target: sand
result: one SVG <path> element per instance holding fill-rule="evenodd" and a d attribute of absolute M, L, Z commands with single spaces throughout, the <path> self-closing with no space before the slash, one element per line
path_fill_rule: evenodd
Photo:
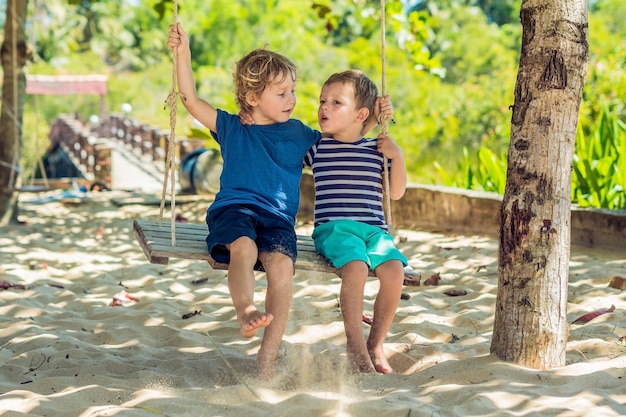
<path fill-rule="evenodd" d="M 159 206 L 136 204 L 116 206 L 110 200 L 125 193 L 88 193 L 85 198 L 58 202 L 58 194 L 22 194 L 20 204 L 22 225 L 3 228 L 0 233 L 0 280 L 16 285 L 0 292 L 0 415 L 5 416 L 394 416 L 617 416 L 626 414 L 626 349 L 618 339 L 626 334 L 626 292 L 608 287 L 611 276 L 626 276 L 624 251 L 574 247 L 571 254 L 568 311 L 569 322 L 586 313 L 615 305 L 615 310 L 583 324 L 572 324 L 565 367 L 542 372 L 506 363 L 489 354 L 497 285 L 497 241 L 491 237 L 454 235 L 423 231 L 399 230 L 400 247 L 424 279 L 437 272 L 442 278 L 439 286 L 407 287 L 388 336 L 386 347 L 394 375 L 354 375 L 347 372 L 344 334 L 338 303 L 339 279 L 334 275 L 300 271 L 295 275 L 293 305 L 278 364 L 278 377 L 264 384 L 254 378 L 255 355 L 261 338 L 241 339 L 226 284 L 225 272 L 212 270 L 203 261 L 173 260 L 166 266 L 148 264 L 130 229 L 133 218 L 157 219 Z M 189 221 L 203 222 L 206 199 L 177 205 L 177 212 Z M 365 314 L 371 314 L 378 281 L 369 280 L 365 295 Z M 256 297 L 260 304 L 264 296 L 265 278 L 259 273 Z M 466 296 L 450 297 L 443 293 L 453 288 L 467 290 Z M 303 226 L 298 231 L 308 233 L 311 226 Z M 123 291 L 136 299 L 125 298 Z"/>

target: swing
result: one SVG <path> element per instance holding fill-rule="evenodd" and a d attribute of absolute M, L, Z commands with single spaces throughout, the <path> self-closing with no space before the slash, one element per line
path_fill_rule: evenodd
<path fill-rule="evenodd" d="M 228 270 L 228 264 L 217 262 L 209 254 L 205 240 L 208 234 L 208 225 L 175 222 L 175 178 L 176 170 L 173 158 L 175 150 L 175 132 L 177 97 L 176 87 L 177 55 L 175 50 L 173 56 L 173 66 L 171 91 L 166 101 L 170 108 L 170 136 L 166 160 L 166 166 L 162 192 L 159 217 L 159 221 L 140 220 L 133 220 L 133 232 L 145 255 L 150 263 L 164 265 L 168 263 L 170 258 L 197 260 L 207 261 L 213 269 Z M 295 270 L 301 270 L 332 273 L 338 274 L 338 270 L 316 251 L 313 241 L 310 236 L 297 234 L 297 257 L 295 265 Z M 385 216 L 391 224 L 390 198 L 387 191 L 389 187 L 388 167 L 386 158 L 384 160 L 383 187 L 385 198 Z M 385 96 L 385 72 L 384 49 L 385 42 L 384 19 L 384 0 L 381 0 L 382 66 L 382 95 Z M 171 222 L 162 222 L 166 191 L 169 175 L 171 188 Z M 405 270 L 404 285 L 413 286 L 419 286 L 421 275 L 408 267 Z M 174 0 L 174 24 L 177 24 L 177 1 Z M 386 133 L 387 120 L 381 119 L 382 133 Z M 370 270 L 369 275 L 375 276 L 374 272 Z M 262 266 L 256 269 L 263 272 Z"/>

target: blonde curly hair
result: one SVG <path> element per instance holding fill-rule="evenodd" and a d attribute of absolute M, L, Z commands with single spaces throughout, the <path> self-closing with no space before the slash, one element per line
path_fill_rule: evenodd
<path fill-rule="evenodd" d="M 240 109 L 245 112 L 251 113 L 252 109 L 246 99 L 246 94 L 251 93 L 260 96 L 269 84 L 274 83 L 279 83 L 289 76 L 295 81 L 297 77 L 297 67 L 291 60 L 280 54 L 263 48 L 259 48 L 252 51 L 237 62 L 235 70 L 233 74 L 235 99 Z"/>

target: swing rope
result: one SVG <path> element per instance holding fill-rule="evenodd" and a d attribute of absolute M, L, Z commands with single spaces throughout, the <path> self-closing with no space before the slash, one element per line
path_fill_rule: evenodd
<path fill-rule="evenodd" d="M 385 35 L 385 0 L 380 0 L 381 8 L 381 88 L 381 94 L 384 98 L 386 94 L 386 69 L 385 46 L 386 42 Z M 388 226 L 392 226 L 391 203 L 389 192 L 389 174 L 388 161 L 386 157 L 383 157 L 384 162 L 383 179 L 384 212 L 384 213 Z M 381 114 L 379 121 L 381 125 L 381 133 L 387 134 L 387 127 L 390 116 Z"/>
<path fill-rule="evenodd" d="M 176 125 L 177 100 L 179 93 L 177 90 L 177 46 L 173 51 L 173 65 L 171 85 L 171 91 L 166 100 L 166 106 L 170 106 L 170 131 L 168 147 L 166 154 L 166 166 L 160 204 L 159 220 L 158 225 L 161 226 L 164 212 L 166 191 L 169 178 L 171 186 L 170 192 L 171 198 L 170 209 L 171 207 L 171 246 L 176 246 L 175 225 L 176 216 L 175 211 L 175 188 L 176 168 L 175 161 L 176 139 L 175 129 Z M 177 26 L 178 20 L 178 4 L 177 0 L 173 0 L 173 24 Z"/>

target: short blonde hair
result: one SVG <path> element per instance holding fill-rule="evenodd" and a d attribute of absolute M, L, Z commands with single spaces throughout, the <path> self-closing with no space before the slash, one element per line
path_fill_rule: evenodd
<path fill-rule="evenodd" d="M 378 89 L 374 82 L 363 72 L 359 70 L 348 70 L 338 73 L 334 73 L 328 78 L 324 84 L 324 86 L 336 83 L 351 84 L 354 88 L 356 105 L 357 109 L 364 108 L 369 109 L 370 118 L 374 113 L 374 107 L 378 94 Z"/>
<path fill-rule="evenodd" d="M 275 82 L 280 82 L 290 75 L 295 82 L 297 75 L 297 67 L 291 60 L 280 54 L 263 48 L 259 48 L 252 51 L 237 62 L 235 72 L 233 73 L 235 98 L 238 105 L 242 111 L 251 113 L 252 109 L 246 100 L 247 93 L 251 93 L 260 96 L 269 84 Z M 276 77 L 283 77 L 279 79 Z"/>

